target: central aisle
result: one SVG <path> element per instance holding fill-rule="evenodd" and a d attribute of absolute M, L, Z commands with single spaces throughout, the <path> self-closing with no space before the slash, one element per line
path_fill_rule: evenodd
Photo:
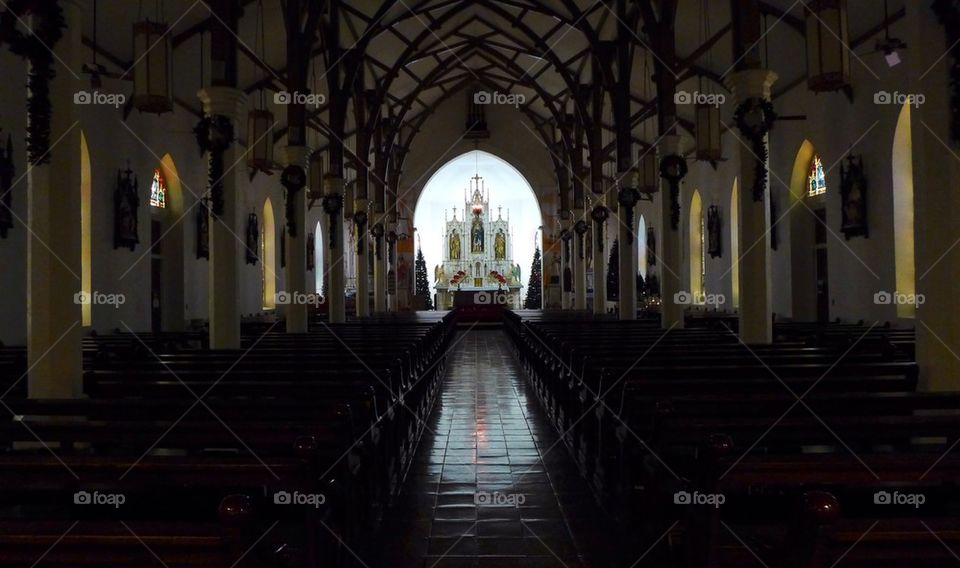
<path fill-rule="evenodd" d="M 533 568 L 557 567 L 580 568 L 589 565 L 582 556 L 589 534 L 596 533 L 598 513 L 584 481 L 579 477 L 562 443 L 539 408 L 536 398 L 528 392 L 521 370 L 502 331 L 496 330 L 462 331 L 451 354 L 439 404 L 432 416 L 398 505 L 390 516 L 390 537 L 398 542 L 385 550 L 387 565 L 408 567 Z"/>

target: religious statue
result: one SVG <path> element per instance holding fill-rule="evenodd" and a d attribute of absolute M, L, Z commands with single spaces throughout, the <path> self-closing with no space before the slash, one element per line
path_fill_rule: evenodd
<path fill-rule="evenodd" d="M 471 244 L 471 252 L 476 253 L 482 253 L 484 250 L 484 234 L 482 222 L 480 221 L 479 217 L 474 219 L 471 232 L 472 233 Z"/>
<path fill-rule="evenodd" d="M 521 283 L 521 270 L 519 264 L 515 264 L 512 268 L 512 273 L 513 281 L 518 284 Z"/>
<path fill-rule="evenodd" d="M 445 282 L 446 278 L 445 271 L 442 265 L 437 265 L 435 268 L 435 282 L 439 283 L 440 282 Z"/>
<path fill-rule="evenodd" d="M 452 260 L 460 260 L 461 256 L 461 246 L 460 237 L 458 233 L 455 231 L 450 234 L 449 241 L 449 258 Z"/>
<path fill-rule="evenodd" d="M 502 230 L 496 234 L 494 252 L 495 250 L 495 260 L 504 260 L 506 257 L 506 242 L 505 235 Z"/>

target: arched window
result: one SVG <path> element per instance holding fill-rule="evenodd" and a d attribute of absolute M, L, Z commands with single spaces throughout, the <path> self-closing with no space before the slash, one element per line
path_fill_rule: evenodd
<path fill-rule="evenodd" d="M 92 191 L 91 168 L 89 149 L 85 135 L 81 131 L 80 136 L 80 192 L 81 198 L 80 205 L 81 227 L 81 290 L 89 296 L 92 292 L 92 224 L 91 219 Z M 92 326 L 92 307 L 91 302 L 83 302 L 82 307 L 82 326 Z"/>
<path fill-rule="evenodd" d="M 739 225 L 740 227 L 739 214 L 740 209 L 739 202 L 739 181 L 735 178 L 731 194 L 730 217 L 730 229 L 731 233 L 730 240 L 731 266 L 731 284 L 732 302 L 734 308 L 739 308 L 740 302 L 740 273 L 739 258 L 740 254 L 739 241 Z"/>
<path fill-rule="evenodd" d="M 640 215 L 637 232 L 636 233 L 638 244 L 638 272 L 645 280 L 647 276 L 648 258 L 647 230 L 646 223 L 644 216 Z"/>
<path fill-rule="evenodd" d="M 910 104 L 906 103 L 901 110 L 895 133 L 892 158 L 893 186 L 893 198 L 896 286 L 896 291 L 900 294 L 912 295 L 916 293 L 916 278 L 914 228 L 914 198 L 912 144 L 912 122 Z M 908 302 L 897 302 L 897 317 L 914 318 L 916 313 L 916 305 Z"/>
<path fill-rule="evenodd" d="M 690 291 L 696 302 L 701 302 L 705 296 L 704 284 L 705 280 L 705 263 L 704 222 L 702 208 L 702 201 L 699 191 L 695 190 L 691 201 L 689 227 Z"/>
<path fill-rule="evenodd" d="M 263 293 L 262 304 L 264 309 L 276 309 L 276 283 L 277 279 L 276 270 L 276 231 L 273 208 L 271 201 L 268 197 L 263 206 L 263 218 L 261 242 L 262 276 L 262 289 Z"/>
<path fill-rule="evenodd" d="M 824 170 L 821 159 L 819 155 L 815 155 L 811 163 L 808 178 L 808 196 L 813 197 L 825 194 L 827 190 Z"/>
<path fill-rule="evenodd" d="M 323 295 L 324 279 L 326 272 L 323 262 L 323 254 L 324 250 L 322 236 L 323 238 L 323 230 L 319 221 L 315 226 L 314 249 L 315 267 L 314 271 L 315 277 L 315 293 Z"/>
<path fill-rule="evenodd" d="M 161 168 L 155 168 L 152 179 L 150 195 L 150 206 L 162 209 L 166 207 L 167 185 L 160 169 Z"/>

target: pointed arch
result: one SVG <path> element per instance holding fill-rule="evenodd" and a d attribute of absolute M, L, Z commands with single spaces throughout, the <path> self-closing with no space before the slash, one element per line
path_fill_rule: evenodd
<path fill-rule="evenodd" d="M 645 280 L 647 276 L 648 261 L 647 238 L 647 227 L 645 218 L 641 213 L 636 234 L 638 245 L 638 272 Z"/>
<path fill-rule="evenodd" d="M 916 294 L 915 237 L 912 132 L 912 120 L 910 102 L 904 104 L 899 116 L 894 138 L 892 157 L 893 187 L 893 213 L 896 283 L 896 291 L 901 294 Z M 897 317 L 912 318 L 916 316 L 916 306 L 908 302 L 897 302 Z"/>
<path fill-rule="evenodd" d="M 184 309 L 185 285 L 184 281 L 185 269 L 185 256 L 183 218 L 184 207 L 182 183 L 175 163 L 171 154 L 167 153 L 161 158 L 158 168 L 165 183 L 165 206 L 161 215 L 163 220 L 162 233 L 162 273 L 161 328 L 165 331 L 182 331 L 187 327 Z"/>
<path fill-rule="evenodd" d="M 739 308 L 740 304 L 740 245 L 739 241 L 740 231 L 740 202 L 739 179 L 735 177 L 731 193 L 730 212 L 730 246 L 731 268 L 731 284 L 732 304 L 735 309 Z"/>
<path fill-rule="evenodd" d="M 277 263 L 276 238 L 276 229 L 273 206 L 268 196 L 263 205 L 261 246 L 262 288 L 262 305 L 264 309 L 276 309 L 276 288 L 277 278 L 276 269 Z"/>
<path fill-rule="evenodd" d="M 89 297 L 92 292 L 92 193 L 91 164 L 88 144 L 84 133 L 81 129 L 80 136 L 80 200 L 81 232 L 81 291 Z M 82 307 L 82 326 L 92 326 L 92 302 L 83 302 Z"/>
<path fill-rule="evenodd" d="M 701 195 L 699 191 L 695 190 L 691 199 L 689 223 L 689 237 L 688 244 L 690 276 L 690 291 L 696 302 L 705 296 L 704 284 L 705 278 L 705 266 L 704 227 Z"/>
<path fill-rule="evenodd" d="M 790 181 L 790 232 L 791 316 L 798 321 L 814 321 L 818 318 L 817 271 L 817 258 L 815 228 L 816 224 L 810 207 L 802 206 L 796 202 L 808 199 L 810 167 L 817 153 L 815 146 L 810 140 L 803 140 L 796 154 Z"/>

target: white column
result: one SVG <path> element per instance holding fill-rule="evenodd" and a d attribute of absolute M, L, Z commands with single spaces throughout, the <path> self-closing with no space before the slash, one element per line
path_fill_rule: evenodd
<path fill-rule="evenodd" d="M 83 3 L 70 0 L 61 3 L 67 24 L 62 38 L 53 48 L 59 62 L 54 61 L 55 78 L 50 82 L 50 99 L 52 106 L 49 163 L 27 167 L 28 192 L 27 303 L 28 392 L 31 398 L 76 398 L 82 396 L 82 308 L 75 295 L 81 291 L 80 168 L 80 132 L 78 107 L 74 105 L 73 95 L 82 87 L 65 65 L 77 73 L 83 65 L 81 36 Z"/>
<path fill-rule="evenodd" d="M 637 223 L 638 207 L 633 207 L 628 219 L 626 207 L 620 206 L 617 217 L 619 230 L 618 238 L 619 248 L 619 290 L 618 311 L 620 320 L 635 320 L 637 312 L 636 280 L 637 276 L 638 240 L 635 233 Z M 625 187 L 631 187 L 635 186 L 633 177 L 630 172 L 619 172 L 618 176 Z"/>
<path fill-rule="evenodd" d="M 210 256 L 209 263 L 208 296 L 211 349 L 240 349 L 239 266 L 241 240 L 236 236 L 243 234 L 239 218 L 241 177 L 245 175 L 244 168 L 233 168 L 228 170 L 223 178 L 224 212 L 219 218 L 211 215 L 209 243 Z M 199 92 L 198 96 L 203 104 L 205 114 L 224 116 L 233 122 L 235 131 L 239 131 L 239 121 L 246 109 L 246 96 L 243 91 L 229 87 L 207 87 Z M 244 149 L 235 141 L 224 153 L 223 159 L 226 169 L 244 159 Z"/>
<path fill-rule="evenodd" d="M 665 179 L 661 179 L 660 206 L 658 225 L 662 227 L 659 242 L 659 261 L 661 297 L 661 321 L 663 329 L 679 329 L 684 327 L 684 306 L 675 301 L 675 294 L 681 291 L 682 283 L 680 275 L 682 273 L 681 232 L 682 222 L 674 229 L 672 222 L 672 203 L 669 184 Z M 663 157 L 673 155 L 682 155 L 680 135 L 667 135 L 662 138 L 659 155 Z"/>
<path fill-rule="evenodd" d="M 606 313 L 606 271 L 607 265 L 606 246 L 608 222 L 598 223 L 591 218 L 589 224 L 592 232 L 593 266 L 594 277 L 593 314 L 601 315 Z M 605 205 L 603 197 L 594 195 L 588 215 L 598 205 Z M 598 226 L 602 228 L 602 232 L 598 233 Z"/>
<path fill-rule="evenodd" d="M 306 264 L 306 240 L 310 229 L 306 224 L 306 189 L 297 192 L 293 208 L 293 213 L 297 230 L 296 236 L 287 235 L 285 267 L 286 288 L 293 298 L 304 298 L 312 288 L 308 290 Z M 286 319 L 286 333 L 291 334 L 306 333 L 308 329 L 308 305 L 303 302 L 293 302 L 285 307 Z M 286 151 L 286 165 L 297 165 L 305 169 L 307 164 L 308 148 L 301 146 L 287 146 Z M 282 223 L 283 230 L 288 231 L 286 223 Z"/>
<path fill-rule="evenodd" d="M 368 222 L 363 225 L 362 230 L 357 232 L 358 248 L 356 258 L 356 314 L 358 318 L 370 317 L 369 296 L 369 279 L 368 260 L 370 241 L 368 237 L 371 220 L 368 216 Z M 367 212 L 368 200 L 357 198 L 355 202 L 355 212 Z"/>
<path fill-rule="evenodd" d="M 740 337 L 746 344 L 772 344 L 773 336 L 771 282 L 769 198 L 769 187 L 762 201 L 754 201 L 753 190 L 757 157 L 754 150 L 748 146 L 740 144 L 740 232 L 739 243 L 747 244 L 747 248 L 740 254 L 738 263 L 741 305 L 739 311 Z M 769 99 L 772 85 L 778 78 L 772 71 L 759 69 L 739 71 L 729 75 L 728 83 L 738 103 L 753 98 Z M 757 242 L 761 243 L 757 246 L 748 246 Z"/>
<path fill-rule="evenodd" d="M 387 253 L 386 230 L 384 230 L 384 235 L 378 239 L 371 239 L 370 244 L 373 249 L 370 253 L 374 255 L 374 271 L 373 275 L 374 283 L 374 313 L 383 313 L 387 310 L 386 279 L 388 267 L 387 262 Z M 387 223 L 381 206 L 374 213 L 374 224 L 379 223 L 385 227 Z M 378 244 L 379 242 L 380 256 L 376 257 Z"/>
<path fill-rule="evenodd" d="M 577 310 L 586 310 L 586 291 L 587 287 L 586 268 L 586 260 L 588 252 L 586 249 L 586 233 L 582 236 L 574 231 L 573 251 L 573 275 L 574 297 L 574 308 Z M 574 226 L 578 220 L 584 219 L 586 212 L 582 209 L 578 209 L 574 211 Z"/>
<path fill-rule="evenodd" d="M 323 257 L 330 260 L 327 271 L 327 290 L 326 297 L 330 323 L 341 323 L 345 321 L 345 277 L 344 258 L 346 237 L 343 228 L 343 207 L 332 216 L 324 212 L 322 216 L 327 248 Z M 344 183 L 343 178 L 335 177 L 328 177 L 324 180 L 325 186 L 325 196 L 337 196 L 344 197 Z M 331 231 L 331 221 L 334 225 Z"/>

